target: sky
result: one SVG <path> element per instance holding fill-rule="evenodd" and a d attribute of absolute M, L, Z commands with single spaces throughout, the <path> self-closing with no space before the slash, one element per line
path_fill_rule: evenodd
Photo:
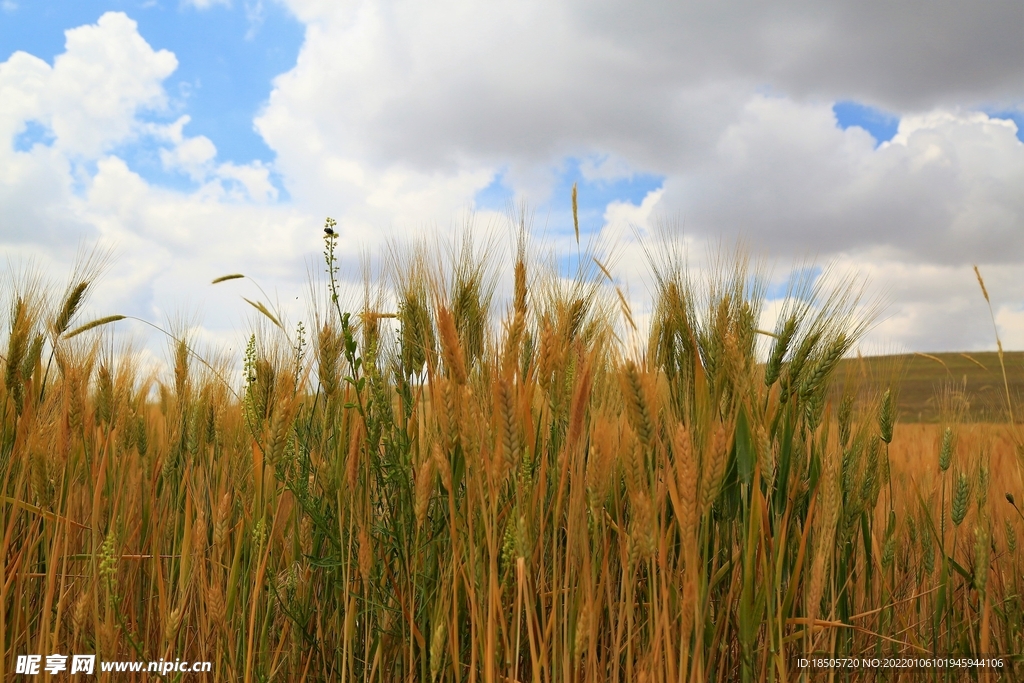
<path fill-rule="evenodd" d="M 266 295 L 297 319 L 320 257 L 325 216 L 337 219 L 344 276 L 358 281 L 361 258 L 419 240 L 442 241 L 468 224 L 508 239 L 507 208 L 527 203 L 536 234 L 568 269 L 574 249 L 570 189 L 578 184 L 582 238 L 603 248 L 633 300 L 646 301 L 644 264 L 635 236 L 676 235 L 698 271 L 716 245 L 742 243 L 770 266 L 774 297 L 790 273 L 810 267 L 858 276 L 887 305 L 861 346 L 865 352 L 994 349 L 996 334 L 972 267 L 983 272 L 1004 347 L 1024 349 L 1024 6 L 1019 0 L 964 3 L 946 0 L 774 2 L 518 0 L 514 2 L 346 0 L 0 0 L 0 248 L 6 255 L 9 282 L 32 267 L 61 286 L 78 253 L 97 246 L 115 255 L 90 304 L 90 315 L 127 314 L 160 324 L 186 319 L 198 338 L 235 350 L 254 313 L 240 298 Z M 210 279 L 236 271 L 253 278 L 211 287 Z"/>

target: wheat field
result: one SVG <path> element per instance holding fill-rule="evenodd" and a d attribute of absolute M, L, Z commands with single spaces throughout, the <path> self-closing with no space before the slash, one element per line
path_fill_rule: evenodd
<path fill-rule="evenodd" d="M 963 391 L 944 389 L 938 425 L 897 424 L 898 372 L 875 377 L 849 358 L 869 322 L 850 282 L 796 286 L 773 331 L 756 328 L 766 301 L 764 277 L 741 255 L 698 278 L 675 257 L 652 258 L 652 323 L 641 327 L 603 262 L 584 255 L 574 278 L 535 265 L 520 235 L 508 302 L 498 301 L 489 264 L 466 243 L 444 259 L 416 249 L 392 263 L 386 276 L 396 305 L 344 307 L 337 277 L 337 236 L 327 223 L 322 301 L 303 327 L 287 328 L 269 302 L 252 302 L 265 322 L 248 340 L 241 380 L 228 362 L 201 357 L 186 334 L 171 334 L 170 373 L 150 377 L 131 353 L 116 351 L 109 333 L 119 314 L 82 321 L 81 309 L 95 282 L 95 264 L 77 268 L 64 291 L 50 291 L 29 279 L 11 286 L 3 321 L 0 545 L 0 678 L 9 681 L 17 654 L 90 651 L 102 659 L 211 661 L 212 671 L 167 680 L 268 681 L 568 681 L 1011 680 L 1024 675 L 1021 590 L 1022 486 L 1019 441 L 1012 425 L 970 423 Z M 806 657 L 976 657 L 1004 655 L 1004 668 L 932 671 L 812 669 L 799 664 Z"/>

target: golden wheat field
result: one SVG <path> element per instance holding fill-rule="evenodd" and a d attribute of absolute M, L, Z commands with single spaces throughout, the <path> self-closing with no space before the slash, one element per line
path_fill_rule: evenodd
<path fill-rule="evenodd" d="M 849 283 L 797 285 L 774 330 L 757 329 L 766 289 L 749 262 L 738 256 L 704 279 L 693 278 L 677 258 L 652 258 L 653 301 L 650 329 L 641 328 L 603 263 L 595 259 L 569 279 L 535 264 L 520 237 L 508 302 L 498 300 L 488 264 L 466 242 L 441 259 L 417 250 L 389 267 L 395 307 L 343 307 L 337 284 L 336 235 L 325 235 L 323 302 L 301 328 L 285 327 L 270 303 L 254 302 L 266 324 L 250 336 L 240 379 L 229 362 L 200 357 L 186 332 L 172 333 L 168 375 L 150 376 L 110 341 L 110 326 L 123 316 L 81 319 L 96 269 L 78 268 L 63 291 L 15 282 L 3 309 L 0 555 L 0 679 L 16 681 L 15 662 L 26 654 L 93 653 L 98 680 L 145 680 L 153 674 L 101 672 L 100 662 L 209 661 L 209 672 L 165 674 L 174 681 L 563 681 L 1018 680 L 1024 676 L 1021 587 L 1024 488 L 1017 434 L 1011 425 L 969 422 L 966 397 L 952 385 L 941 392 L 937 424 L 897 423 L 898 381 L 837 368 L 869 324 Z M 66 680 L 67 670 L 39 677 Z"/>

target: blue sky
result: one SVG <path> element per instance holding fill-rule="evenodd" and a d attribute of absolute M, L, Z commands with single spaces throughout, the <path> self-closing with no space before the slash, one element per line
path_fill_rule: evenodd
<path fill-rule="evenodd" d="M 864 129 L 874 137 L 877 146 L 892 139 L 895 135 L 899 125 L 900 117 L 895 114 L 851 100 L 844 100 L 835 103 L 832 108 L 837 120 L 837 124 L 844 130 L 854 126 Z M 997 108 L 986 108 L 985 112 L 992 117 L 1014 122 L 1017 128 L 1017 138 L 1024 143 L 1024 111 L 1018 110 L 1008 110 Z"/>
<path fill-rule="evenodd" d="M 723 2 L 699 11 L 690 3 L 652 0 L 641 14 L 626 4 L 522 0 L 484 4 L 463 0 L 412 3 L 395 0 L 168 0 L 91 2 L 2 0 L 0 18 L 0 247 L 14 258 L 30 259 L 59 281 L 79 240 L 116 249 L 110 289 L 98 294 L 97 307 L 159 319 L 192 300 L 225 321 L 237 301 L 203 284 L 223 272 L 245 271 L 292 302 L 303 288 L 326 214 L 337 219 L 347 262 L 396 240 L 415 240 L 446 232 L 471 207 L 484 225 L 499 225 L 509 202 L 527 201 L 537 234 L 564 246 L 571 243 L 570 189 L 578 182 L 581 234 L 617 245 L 617 279 L 637 283 L 645 266 L 630 229 L 677 225 L 697 268 L 706 263 L 707 246 L 742 239 L 772 263 L 779 282 L 797 264 L 837 264 L 836 271 L 868 277 L 896 303 L 872 337 L 923 351 L 991 347 L 986 307 L 977 305 L 973 265 L 983 267 L 1006 345 L 1024 347 L 1024 47 L 1013 29 L 1020 3 L 994 0 L 983 11 L 949 8 L 937 41 L 927 0 L 914 0 L 884 13 L 850 0 L 824 0 L 815 10 L 786 0 L 740 13 Z M 211 340 L 230 325 L 202 322 Z"/>
<path fill-rule="evenodd" d="M 1017 127 L 1017 138 L 1024 143 L 1024 109 L 1006 110 L 996 108 L 986 110 L 992 117 L 1012 121 Z"/>
<path fill-rule="evenodd" d="M 665 177 L 652 173 L 632 172 L 620 177 L 590 177 L 581 167 L 583 162 L 576 158 L 567 158 L 556 172 L 549 200 L 540 205 L 534 212 L 541 227 L 557 232 L 571 232 L 573 228 L 571 206 L 571 193 L 573 184 L 577 184 L 578 211 L 581 233 L 586 234 L 599 232 L 604 223 L 604 210 L 611 202 L 627 202 L 638 205 L 651 193 L 661 188 Z M 477 193 L 474 198 L 474 206 L 479 210 L 504 211 L 515 199 L 515 189 L 506 185 L 505 171 L 499 171 L 488 186 Z"/>
<path fill-rule="evenodd" d="M 875 138 L 877 144 L 889 141 L 896 134 L 899 123 L 899 116 L 853 101 L 840 101 L 833 105 L 833 110 L 836 116 L 838 125 L 844 130 L 852 126 L 863 128 Z"/>

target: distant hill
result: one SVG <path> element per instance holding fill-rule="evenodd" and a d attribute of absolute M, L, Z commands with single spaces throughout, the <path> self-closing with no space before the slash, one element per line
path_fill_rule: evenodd
<path fill-rule="evenodd" d="M 966 418 L 973 421 L 1000 422 L 1006 419 L 1006 392 L 997 352 L 976 352 L 972 353 L 945 353 L 878 356 L 844 360 L 838 371 L 839 380 L 847 372 L 855 372 L 885 383 L 891 377 L 899 382 L 898 404 L 900 422 L 935 422 L 939 420 L 938 397 L 943 387 L 952 384 L 966 388 L 970 414 Z M 1003 353 L 1010 395 L 1015 407 L 1015 415 L 1021 416 L 1019 407 L 1024 406 L 1024 352 L 1017 351 Z"/>

